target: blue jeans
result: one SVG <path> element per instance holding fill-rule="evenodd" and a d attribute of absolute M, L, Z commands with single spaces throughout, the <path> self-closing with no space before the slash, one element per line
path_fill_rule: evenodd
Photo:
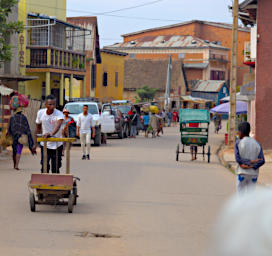
<path fill-rule="evenodd" d="M 136 137 L 137 131 L 137 125 L 132 125 L 131 127 L 130 136 L 135 137 Z"/>

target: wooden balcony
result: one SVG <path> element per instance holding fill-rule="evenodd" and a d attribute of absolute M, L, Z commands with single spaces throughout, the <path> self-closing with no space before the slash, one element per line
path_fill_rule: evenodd
<path fill-rule="evenodd" d="M 27 49 L 27 63 L 26 67 L 31 69 L 40 68 L 44 68 L 59 69 L 73 71 L 86 72 L 86 58 L 85 54 L 73 51 L 50 47 L 28 46 Z"/>

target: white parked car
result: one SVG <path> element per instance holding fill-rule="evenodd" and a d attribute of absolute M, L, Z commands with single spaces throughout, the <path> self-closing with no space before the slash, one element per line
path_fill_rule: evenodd
<path fill-rule="evenodd" d="M 98 103 L 94 102 L 84 101 L 79 101 L 77 102 L 70 102 L 65 105 L 64 108 L 69 110 L 71 118 L 72 116 L 76 123 L 77 122 L 77 118 L 80 113 L 82 113 L 82 110 L 84 105 L 88 105 L 89 113 L 93 115 L 93 117 L 95 125 L 95 133 L 94 144 L 98 146 L 100 145 L 103 140 L 104 142 L 106 138 L 106 134 L 109 133 L 114 132 L 115 126 L 114 117 L 113 115 L 109 115 L 109 113 L 107 112 L 100 114 L 99 112 L 99 108 Z"/>

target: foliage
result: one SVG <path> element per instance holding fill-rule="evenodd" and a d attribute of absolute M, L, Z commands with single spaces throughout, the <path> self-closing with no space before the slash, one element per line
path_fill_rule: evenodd
<path fill-rule="evenodd" d="M 0 66 L 2 62 L 9 61 L 12 59 L 12 55 L 11 51 L 12 47 L 9 43 L 9 36 L 15 33 L 19 33 L 23 31 L 23 23 L 19 21 L 11 22 L 7 22 L 8 15 L 12 12 L 12 8 L 19 2 L 16 0 L 0 0 Z"/>
<path fill-rule="evenodd" d="M 155 95 L 158 90 L 157 88 L 151 88 L 147 86 L 143 86 L 141 89 L 137 89 L 136 91 L 139 96 L 142 102 L 143 101 L 152 101 L 154 99 Z"/>

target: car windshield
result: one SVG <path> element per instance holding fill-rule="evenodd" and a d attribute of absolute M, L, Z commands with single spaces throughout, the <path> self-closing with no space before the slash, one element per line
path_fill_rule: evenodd
<path fill-rule="evenodd" d="M 131 107 L 126 105 L 121 105 L 116 107 L 124 114 L 128 114 L 129 110 L 130 112 Z"/>
<path fill-rule="evenodd" d="M 70 114 L 78 114 L 82 113 L 82 110 L 84 105 L 88 105 L 88 112 L 91 114 L 98 114 L 98 110 L 96 105 L 92 104 L 67 104 L 65 108 L 69 110 Z"/>

